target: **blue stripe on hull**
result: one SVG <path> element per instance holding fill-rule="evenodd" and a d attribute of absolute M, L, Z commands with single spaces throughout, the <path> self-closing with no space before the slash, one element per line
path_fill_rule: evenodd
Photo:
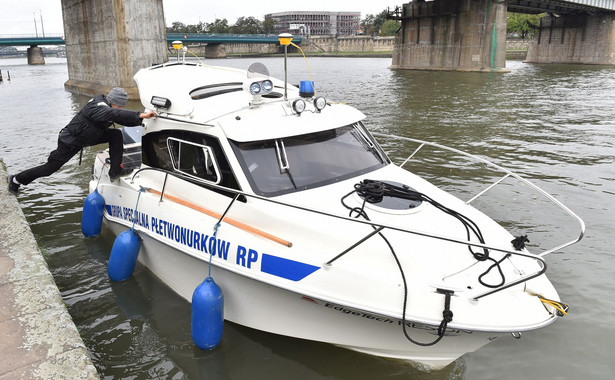
<path fill-rule="evenodd" d="M 303 263 L 266 254 L 262 255 L 261 271 L 273 275 L 295 281 L 301 280 L 319 269 L 319 267 Z"/>

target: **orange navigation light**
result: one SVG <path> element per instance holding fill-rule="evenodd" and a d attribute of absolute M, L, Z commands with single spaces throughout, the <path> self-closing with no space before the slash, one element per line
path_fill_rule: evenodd
<path fill-rule="evenodd" d="M 293 35 L 289 33 L 280 33 L 282 34 L 278 35 L 278 39 L 280 43 L 280 45 L 284 46 L 288 46 L 290 45 L 293 38 Z"/>

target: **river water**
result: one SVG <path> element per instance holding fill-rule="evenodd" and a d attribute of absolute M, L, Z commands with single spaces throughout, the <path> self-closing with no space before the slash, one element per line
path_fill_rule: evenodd
<path fill-rule="evenodd" d="M 190 334 L 190 305 L 159 282 L 149 272 L 138 265 L 133 278 L 121 283 L 110 283 L 105 270 L 114 237 L 105 229 L 101 237 L 86 240 L 80 233 L 80 219 L 94 153 L 105 146 L 86 148 L 81 167 L 76 157 L 59 172 L 24 188 L 18 198 L 68 307 L 102 378 L 245 379 L 522 379 L 611 379 L 615 370 L 612 350 L 615 346 L 615 296 L 613 250 L 615 223 L 615 71 L 612 67 L 569 65 L 538 65 L 512 61 L 506 62 L 511 73 L 499 74 L 389 70 L 390 59 L 370 58 L 310 58 L 308 71 L 302 58 L 289 58 L 289 82 L 295 83 L 311 75 L 320 95 L 358 107 L 367 115 L 366 123 L 372 130 L 433 141 L 492 159 L 500 164 L 526 173 L 531 180 L 551 193 L 581 216 L 588 226 L 585 238 L 579 243 L 547 256 L 549 277 L 570 309 L 569 315 L 544 329 L 523 334 L 521 340 L 505 337 L 461 358 L 442 371 L 422 372 L 407 363 L 372 357 L 327 345 L 277 336 L 226 323 L 221 346 L 208 353 L 193 347 Z M 48 58 L 45 66 L 27 66 L 25 59 L 0 59 L 5 81 L 0 84 L 0 156 L 12 173 L 43 162 L 56 143 L 57 133 L 89 98 L 66 93 L 62 84 L 68 79 L 66 59 Z M 576 230 L 569 220 L 551 211 L 540 212 L 540 226 L 523 231 L 557 245 L 560 232 L 573 239 Z M 534 199 L 497 198 L 493 207 L 501 207 L 509 218 L 525 220 L 527 202 L 534 208 Z M 260 59 L 275 76 L 283 77 L 283 61 L 279 58 Z M 247 59 L 208 60 L 207 63 L 246 68 L 254 61 Z M 394 159 L 402 157 L 399 146 L 386 145 Z M 456 173 L 453 179 L 463 186 L 467 179 Z M 565 224 L 562 230 L 548 227 L 551 222 Z M 128 108 L 141 109 L 140 104 L 130 102 Z"/>

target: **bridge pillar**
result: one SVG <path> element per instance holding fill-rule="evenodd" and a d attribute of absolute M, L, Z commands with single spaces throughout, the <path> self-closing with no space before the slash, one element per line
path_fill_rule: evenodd
<path fill-rule="evenodd" d="M 41 47 L 35 46 L 30 46 L 27 50 L 27 60 L 29 65 L 44 65 L 45 61 L 43 51 Z"/>
<path fill-rule="evenodd" d="M 133 76 L 139 69 L 167 61 L 166 38 L 162 0 L 62 0 L 63 17 L 69 78 L 64 87 L 73 92 L 88 95 L 107 93 L 111 88 L 119 86 L 125 88 L 131 100 L 138 98 L 138 91 Z"/>
<path fill-rule="evenodd" d="M 225 49 L 224 44 L 216 44 L 208 43 L 205 47 L 205 58 L 226 58 L 227 54 Z"/>
<path fill-rule="evenodd" d="M 410 3 L 404 4 L 400 18 L 403 27 L 396 38 L 391 69 L 443 70 L 460 71 L 505 72 L 506 26 L 506 2 L 502 0 L 436 0 L 428 2 L 421 0 L 414 0 Z"/>
<path fill-rule="evenodd" d="M 592 15 L 586 14 L 563 14 L 558 17 L 550 15 L 541 17 L 537 36 L 530 44 L 525 62 L 536 63 L 562 63 L 601 64 L 610 65 L 615 64 L 615 15 L 605 13 Z"/>

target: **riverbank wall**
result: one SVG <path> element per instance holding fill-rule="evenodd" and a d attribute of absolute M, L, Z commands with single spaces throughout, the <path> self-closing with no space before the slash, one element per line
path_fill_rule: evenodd
<path fill-rule="evenodd" d="M 16 197 L 8 192 L 7 172 L 0 157 L 0 335 L 2 339 L 0 345 L 0 379 L 96 379 L 100 378 L 90 359 L 89 354 L 69 313 L 22 211 Z"/>
<path fill-rule="evenodd" d="M 306 55 L 317 56 L 353 56 L 376 57 L 391 57 L 393 52 L 395 37 L 349 36 L 312 36 L 303 38 L 300 47 Z M 283 52 L 280 46 L 273 44 L 223 44 L 222 48 L 227 56 L 254 56 L 279 54 Z M 507 59 L 521 60 L 525 59 L 528 50 L 529 40 L 509 39 L 506 46 Z M 199 56 L 205 56 L 205 50 L 206 44 L 196 44 L 187 46 L 190 51 Z M 289 53 L 299 53 L 298 49 L 290 46 Z M 170 54 L 171 59 L 175 56 Z"/>

